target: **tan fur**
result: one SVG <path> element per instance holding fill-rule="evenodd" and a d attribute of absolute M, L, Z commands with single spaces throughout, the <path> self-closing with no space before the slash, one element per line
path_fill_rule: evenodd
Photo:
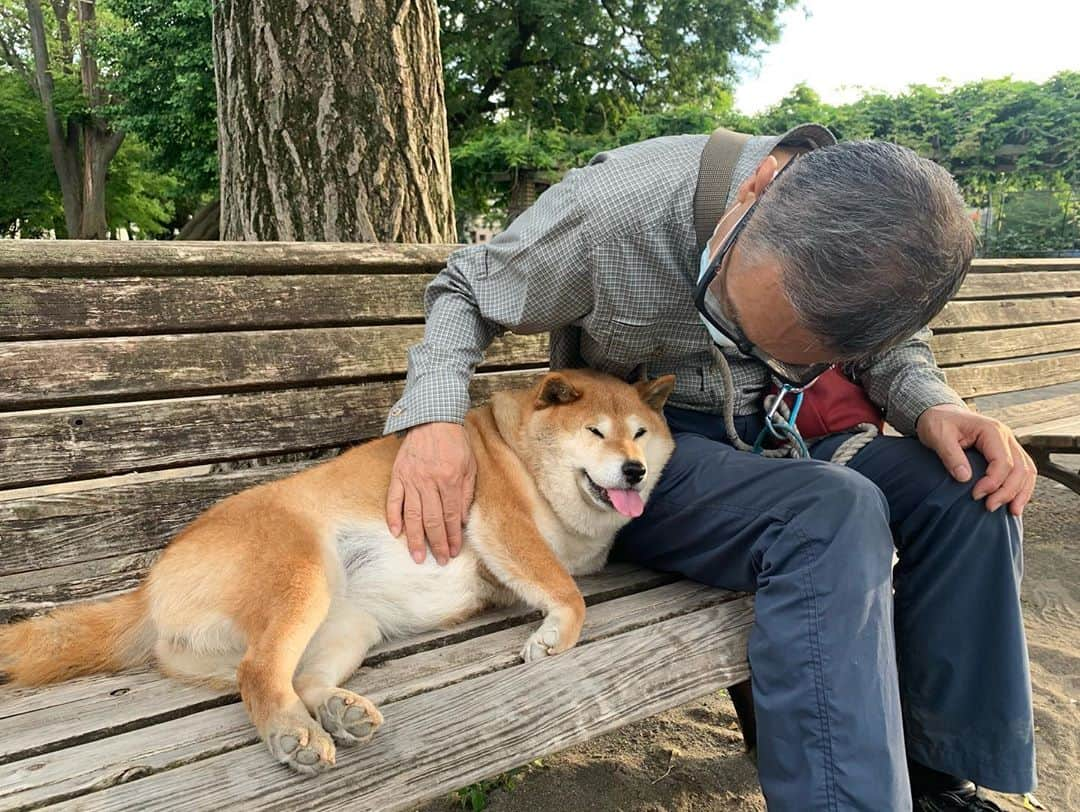
<path fill-rule="evenodd" d="M 334 763 L 334 744 L 368 740 L 383 718 L 366 698 L 338 687 L 360 665 L 368 649 L 383 639 L 448 625 L 491 605 L 522 599 L 546 616 L 521 653 L 528 660 L 559 653 L 577 643 L 586 610 L 572 575 L 600 569 L 617 530 L 628 521 L 601 498 L 605 488 L 625 488 L 621 464 L 634 459 L 649 469 L 639 491 L 646 498 L 674 446 L 659 411 L 672 388 L 673 377 L 631 386 L 587 370 L 548 374 L 535 388 L 497 394 L 490 405 L 470 411 L 465 425 L 477 462 L 477 485 L 461 554 L 445 566 L 412 563 L 403 538 L 390 537 L 383 513 L 399 438 L 377 439 L 304 472 L 230 496 L 204 513 L 172 540 L 139 590 L 112 600 L 57 610 L 50 615 L 0 628 L 0 669 L 19 684 L 38 684 L 127 667 L 153 658 L 164 673 L 187 680 L 236 685 L 258 731 L 278 759 L 303 772 L 315 773 Z M 603 426 L 603 439 L 588 431 Z"/>

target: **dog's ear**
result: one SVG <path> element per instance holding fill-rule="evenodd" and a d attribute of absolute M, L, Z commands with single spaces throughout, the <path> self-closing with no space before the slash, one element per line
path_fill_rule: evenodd
<path fill-rule="evenodd" d="M 657 412 L 661 412 L 674 387 L 675 381 L 675 375 L 667 375 L 651 380 L 640 380 L 634 386 L 642 400 L 651 408 Z"/>
<path fill-rule="evenodd" d="M 580 398 L 581 394 L 570 382 L 567 378 L 558 373 L 550 373 L 544 377 L 539 386 L 535 405 L 537 409 L 542 409 L 550 406 L 570 403 Z"/>

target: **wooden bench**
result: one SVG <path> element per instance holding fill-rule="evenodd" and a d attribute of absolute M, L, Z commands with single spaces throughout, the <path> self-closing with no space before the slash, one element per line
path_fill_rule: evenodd
<path fill-rule="evenodd" d="M 190 518 L 226 494 L 311 464 L 273 457 L 338 447 L 379 433 L 386 412 L 401 391 L 406 349 L 422 332 L 421 291 L 453 246 L 0 242 L 0 621 L 132 587 L 170 536 Z M 370 746 L 340 750 L 337 769 L 313 781 L 295 776 L 269 758 L 235 696 L 165 680 L 150 670 L 88 678 L 36 691 L 0 687 L 0 809 L 29 809 L 55 805 L 115 809 L 297 808 L 340 805 L 377 811 L 402 808 L 746 679 L 745 645 L 752 618 L 751 599 L 623 565 L 580 581 L 590 607 L 581 646 L 549 661 L 523 667 L 516 655 L 537 618 L 517 609 L 487 614 L 451 630 L 382 646 L 349 683 L 380 705 L 388 722 Z M 937 347 L 953 384 L 966 398 L 1080 380 L 1080 262 L 983 263 L 939 320 Z M 492 347 L 472 389 L 475 398 L 534 379 L 547 361 L 545 337 L 505 336 Z M 1030 448 L 1075 449 L 1080 394 L 1058 394 L 1015 413 Z M 215 464 L 257 458 L 264 464 L 223 472 Z"/>

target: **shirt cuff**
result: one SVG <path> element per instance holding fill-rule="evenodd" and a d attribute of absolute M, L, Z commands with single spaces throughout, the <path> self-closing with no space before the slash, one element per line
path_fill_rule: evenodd
<path fill-rule="evenodd" d="M 926 410 L 934 406 L 945 404 L 952 404 L 967 408 L 962 398 L 950 388 L 935 378 L 924 381 L 920 387 L 911 387 L 905 394 L 902 404 L 894 404 L 885 418 L 897 431 L 906 436 L 916 436 L 917 421 Z"/>
<path fill-rule="evenodd" d="M 425 374 L 409 381 L 402 396 L 389 411 L 383 430 L 384 435 L 400 432 L 418 425 L 435 422 L 464 423 L 465 416 L 471 405 L 468 389 L 468 378 L 451 372 L 434 372 Z"/>

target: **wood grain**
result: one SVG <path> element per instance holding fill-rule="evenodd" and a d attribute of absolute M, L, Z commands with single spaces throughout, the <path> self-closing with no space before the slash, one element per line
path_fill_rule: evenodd
<path fill-rule="evenodd" d="M 195 393 L 207 393 L 320 384 L 329 385 L 404 374 L 406 367 L 406 348 L 422 339 L 423 325 L 399 325 L 240 332 L 0 343 L 0 367 L 3 371 L 0 410 L 6 410 Z M 547 360 L 547 335 L 520 336 L 508 334 L 496 339 L 486 354 L 485 369 L 544 364 Z"/>
<path fill-rule="evenodd" d="M 932 336 L 931 345 L 936 359 L 941 366 L 957 365 L 981 361 L 1014 358 L 1080 349 L 1080 321 L 1071 323 L 995 330 L 983 330 L 972 332 L 948 333 Z"/>
<path fill-rule="evenodd" d="M 192 277 L 163 278 L 141 277 L 74 279 L 62 278 L 0 279 L 0 339 L 10 340 L 198 332 L 321 326 L 361 325 L 423 320 L 423 290 L 431 274 L 358 275 L 354 274 L 314 275 Z"/>
<path fill-rule="evenodd" d="M 432 271 L 442 267 L 451 253 L 465 246 L 454 244 L 434 244 L 241 242 L 91 241 L 5 240 L 0 245 L 0 277 L 142 275 L 165 276 L 277 273 L 354 273 Z M 1080 270 L 1080 260 L 1065 258 L 1034 259 L 975 259 L 972 264 L 972 273 Z"/>
<path fill-rule="evenodd" d="M 0 243 L 0 277 L 81 276 L 170 276 L 301 273 L 391 273 L 432 272 L 444 266 L 447 257 L 461 245 L 368 243 L 272 242 L 63 241 L 33 240 L 22 241 L 6 240 Z"/>
<path fill-rule="evenodd" d="M 978 299 L 1011 297 L 1080 294 L 1080 270 L 1069 270 L 1065 271 L 1031 271 L 1025 272 L 969 273 L 954 299 Z"/>
<path fill-rule="evenodd" d="M 478 677 L 382 706 L 387 722 L 371 745 L 339 750 L 338 767 L 315 781 L 304 781 L 272 761 L 258 744 L 158 773 L 83 797 L 82 802 L 96 809 L 198 809 L 232 807 L 291 810 L 301 808 L 369 810 L 398 810 L 714 691 L 746 677 L 745 647 L 752 615 L 747 605 L 734 601 L 687 614 L 573 649 L 555 658 Z"/>
<path fill-rule="evenodd" d="M 116 675 L 99 675 L 44 688 L 15 690 L 0 687 L 0 765 L 155 724 L 204 710 L 238 702 L 234 694 L 170 680 L 153 671 L 145 669 Z M 510 657 L 501 666 L 512 665 L 540 615 L 523 606 L 487 612 L 448 629 L 381 644 L 348 684 L 363 692 L 380 691 L 375 700 L 407 696 L 422 690 L 409 680 L 430 677 L 440 670 L 459 669 L 484 653 Z M 601 629 L 606 637 L 613 632 L 604 625 L 612 619 L 630 629 L 676 613 L 671 602 L 690 601 L 694 608 L 733 599 L 735 594 L 703 587 L 668 589 L 674 578 L 636 568 L 613 567 L 603 573 L 577 579 L 588 603 L 587 629 Z M 662 615 L 649 615 L 649 607 L 664 607 Z M 493 669 L 482 668 L 467 673 L 474 675 Z M 409 666 L 396 666 L 397 661 L 408 661 Z M 711 597 L 701 598 L 705 588 Z M 248 742 L 255 740 L 248 730 Z"/>
<path fill-rule="evenodd" d="M 1068 417 L 1080 415 L 1080 393 L 1058 396 L 1016 405 L 991 409 L 978 409 L 982 413 L 987 414 L 1015 429 Z"/>
<path fill-rule="evenodd" d="M 388 411 L 401 395 L 405 382 L 398 380 L 351 385 L 185 398 L 145 402 L 72 407 L 0 414 L 0 489 L 222 461 L 349 445 L 381 434 Z M 495 390 L 533 385 L 541 373 L 532 370 L 476 374 L 469 388 L 474 405 L 486 402 Z"/>
<path fill-rule="evenodd" d="M 967 329 L 1018 326 L 1080 321 L 1080 298 L 1061 297 L 1057 298 L 993 300 L 989 301 L 950 301 L 938 316 L 930 322 L 935 331 L 950 331 Z"/>
<path fill-rule="evenodd" d="M 958 367 L 952 367 L 945 370 L 947 382 L 962 398 L 968 398 L 1043 387 L 1080 380 L 1080 353 L 1069 353 L 1024 360 L 985 363 Z"/>

